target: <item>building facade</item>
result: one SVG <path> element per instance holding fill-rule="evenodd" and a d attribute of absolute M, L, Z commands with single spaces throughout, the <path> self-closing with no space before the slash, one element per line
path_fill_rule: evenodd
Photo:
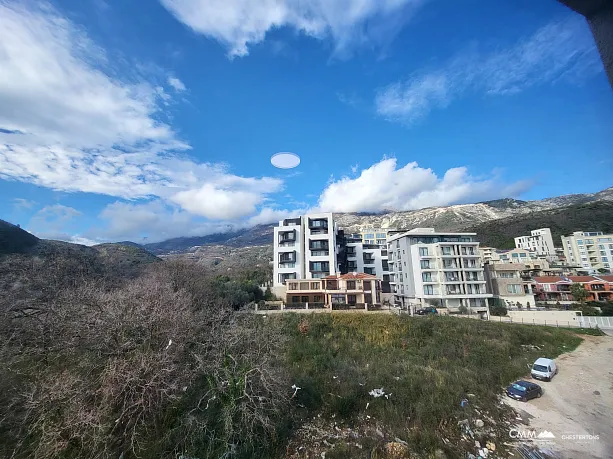
<path fill-rule="evenodd" d="M 283 220 L 279 222 L 279 226 L 274 228 L 273 287 L 284 286 L 286 281 L 296 279 L 317 279 L 339 272 L 338 256 L 341 248 L 338 243 L 339 233 L 338 229 L 334 222 L 332 213 L 317 213 Z"/>
<path fill-rule="evenodd" d="M 521 236 L 514 238 L 516 248 L 525 250 L 536 253 L 537 255 L 550 256 L 555 256 L 556 253 L 550 228 L 543 228 L 541 229 L 532 230 L 530 236 Z"/>
<path fill-rule="evenodd" d="M 493 297 L 498 299 L 503 302 L 508 307 L 517 307 L 515 306 L 530 307 L 535 306 L 536 303 L 533 291 L 533 282 L 530 278 L 530 276 L 525 274 L 523 267 L 515 263 L 489 263 L 484 265 L 484 272 L 487 283 L 489 293 L 492 293 Z"/>
<path fill-rule="evenodd" d="M 569 236 L 562 236 L 562 243 L 565 257 L 567 262 L 571 265 L 577 265 L 589 272 L 596 272 L 603 270 L 610 272 L 613 261 L 613 234 L 604 234 L 601 232 L 575 232 Z"/>
<path fill-rule="evenodd" d="M 568 304 L 577 302 L 571 292 L 571 286 L 576 283 L 581 284 L 588 293 L 585 301 L 609 301 L 613 300 L 613 276 L 574 276 L 562 277 L 548 276 L 546 277 L 534 277 L 535 285 L 534 289 L 537 302 L 548 304 Z"/>
<path fill-rule="evenodd" d="M 399 306 L 406 307 L 418 304 L 437 304 L 454 312 L 463 305 L 471 311 L 480 312 L 488 311 L 488 300 L 493 295 L 486 292 L 486 283 L 475 233 L 455 233 L 437 232 L 432 228 L 417 228 L 407 232 L 393 235 L 388 238 L 388 261 L 390 268 L 390 282 L 394 296 L 394 303 Z"/>
<path fill-rule="evenodd" d="M 322 279 L 306 280 L 287 280 L 286 285 L 286 302 L 288 306 L 300 304 L 309 304 L 313 307 L 323 306 L 332 307 L 336 305 L 359 306 L 366 308 L 381 304 L 381 281 L 372 275 L 362 273 L 333 274 Z"/>

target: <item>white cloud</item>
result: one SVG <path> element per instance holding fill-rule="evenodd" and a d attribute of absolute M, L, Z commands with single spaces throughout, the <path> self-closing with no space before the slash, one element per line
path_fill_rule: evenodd
<path fill-rule="evenodd" d="M 105 207 L 99 217 L 105 222 L 105 226 L 92 229 L 85 236 L 96 239 L 101 238 L 118 241 L 129 240 L 140 243 L 155 242 L 177 237 L 201 236 L 232 231 L 249 226 L 244 222 L 228 221 L 216 222 L 206 221 L 176 207 L 159 200 L 154 200 L 140 204 L 121 202 L 116 202 Z"/>
<path fill-rule="evenodd" d="M 72 226 L 74 219 L 82 215 L 82 213 L 72 207 L 57 204 L 46 206 L 36 213 L 30 220 L 27 230 L 39 237 L 47 239 L 53 239 L 66 240 L 71 237 L 66 233 L 66 229 Z"/>
<path fill-rule="evenodd" d="M 256 208 L 267 199 L 267 195 L 282 188 L 282 180 L 270 178 L 246 178 L 231 174 L 227 167 L 217 164 L 199 163 L 179 154 L 190 148 L 163 119 L 168 118 L 164 109 L 171 97 L 159 84 L 111 65 L 105 51 L 96 46 L 79 27 L 62 17 L 48 5 L 37 7 L 30 3 L 28 9 L 13 2 L 0 0 L 0 179 L 18 180 L 62 191 L 98 193 L 128 199 L 158 197 L 168 201 L 182 203 L 200 215 L 215 218 L 243 217 L 256 212 Z M 191 201 L 186 197 L 203 198 L 202 190 L 214 190 L 217 203 Z M 179 79 L 163 77 L 178 93 L 186 87 Z M 140 69 L 156 66 L 134 65 Z M 238 198 L 242 201 L 236 205 L 231 201 Z M 226 209 L 221 208 L 218 202 L 225 202 Z"/>
<path fill-rule="evenodd" d="M 186 90 L 186 87 L 183 82 L 179 79 L 175 77 L 169 77 L 168 80 L 168 84 L 174 88 L 177 92 L 182 92 Z"/>
<path fill-rule="evenodd" d="M 276 209 L 268 207 L 265 207 L 261 209 L 260 213 L 252 217 L 247 220 L 247 226 L 251 226 L 268 224 L 277 223 L 281 220 L 294 217 L 308 213 L 309 209 L 305 208 L 295 209 L 291 210 L 285 209 Z"/>
<path fill-rule="evenodd" d="M 593 39 L 585 20 L 576 14 L 565 19 L 553 22 L 539 29 L 531 36 L 507 48 L 487 53 L 474 50 L 460 53 L 449 60 L 439 68 L 414 74 L 405 81 L 392 84 L 379 90 L 375 100 L 376 110 L 379 115 L 390 120 L 408 124 L 426 116 L 432 110 L 443 107 L 468 94 L 481 94 L 497 95 L 517 93 L 532 87 L 561 80 L 577 83 L 601 71 L 602 67 Z"/>
<path fill-rule="evenodd" d="M 13 206 L 18 210 L 31 209 L 37 204 L 35 201 L 26 199 L 24 198 L 14 198 L 13 201 Z"/>
<path fill-rule="evenodd" d="M 425 0 L 214 0 L 160 0 L 163 5 L 180 21 L 197 32 L 217 40 L 226 46 L 230 57 L 243 56 L 249 54 L 249 46 L 262 42 L 269 31 L 275 28 L 290 27 L 308 36 L 318 39 L 332 38 L 336 54 L 345 54 L 354 46 L 370 43 L 379 44 L 389 40 L 390 36 L 398 32 L 399 24 L 409 19 Z"/>
<path fill-rule="evenodd" d="M 409 210 L 435 206 L 441 206 L 499 198 L 516 196 L 527 189 L 529 184 L 525 182 L 519 182 L 509 185 L 502 184 L 496 175 L 487 179 L 480 179 L 470 176 L 465 166 L 447 170 L 441 179 L 432 170 L 419 167 L 417 163 L 413 162 L 397 168 L 397 159 L 387 158 L 362 171 L 357 178 L 344 177 L 329 184 L 319 197 L 319 210 L 338 212 L 349 212 L 395 210 Z"/>

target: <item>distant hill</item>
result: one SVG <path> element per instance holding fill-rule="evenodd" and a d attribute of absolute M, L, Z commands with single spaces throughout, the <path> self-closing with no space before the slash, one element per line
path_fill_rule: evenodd
<path fill-rule="evenodd" d="M 123 244 L 104 244 L 92 247 L 64 242 L 40 239 L 18 227 L 4 221 L 0 221 L 0 305 L 7 307 L 15 307 L 19 304 L 35 305 L 40 302 L 48 301 L 64 288 L 77 286 L 96 279 L 105 279 L 109 285 L 121 283 L 128 279 L 138 276 L 149 264 L 162 261 L 141 247 Z"/>
<path fill-rule="evenodd" d="M 514 237 L 530 234 L 530 230 L 547 227 L 551 228 L 553 239 L 557 247 L 561 244 L 560 237 L 576 231 L 594 231 L 613 232 L 613 201 L 602 201 L 583 204 L 576 204 L 556 209 L 549 209 L 537 211 L 526 214 L 486 222 L 463 228 L 468 231 L 475 232 L 482 246 L 490 246 L 503 249 L 511 249 L 515 247 Z"/>
<path fill-rule="evenodd" d="M 40 240 L 38 238 L 17 226 L 0 219 L 0 255 L 11 253 L 24 253 L 38 244 Z"/>

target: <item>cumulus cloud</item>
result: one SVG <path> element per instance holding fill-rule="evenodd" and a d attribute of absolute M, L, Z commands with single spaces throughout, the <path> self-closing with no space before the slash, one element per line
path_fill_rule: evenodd
<path fill-rule="evenodd" d="M 183 204 L 203 216 L 217 219 L 240 217 L 255 213 L 256 207 L 264 202 L 267 194 L 281 188 L 282 180 L 267 178 L 245 178 L 234 175 L 223 165 L 196 162 L 184 155 L 190 148 L 164 119 L 168 117 L 164 110 L 170 97 L 158 83 L 113 67 L 105 51 L 94 44 L 83 30 L 60 15 L 48 5 L 26 8 L 17 3 L 0 0 L 0 178 L 27 182 L 61 191 L 98 193 L 128 199 L 158 197 L 171 202 Z M 205 199 L 203 190 L 213 190 L 213 198 L 225 203 L 225 207 L 208 203 L 198 206 L 186 198 Z M 183 83 L 175 76 L 166 80 L 178 93 L 186 89 Z M 248 206 L 227 205 L 238 197 Z"/>
<path fill-rule="evenodd" d="M 470 94 L 500 95 L 517 93 L 532 87 L 563 80 L 572 83 L 580 82 L 602 70 L 602 65 L 591 34 L 585 20 L 576 14 L 567 18 L 549 23 L 530 36 L 509 47 L 489 52 L 485 52 L 474 49 L 457 54 L 438 68 L 414 73 L 405 81 L 394 83 L 379 90 L 375 100 L 376 110 L 379 115 L 389 120 L 409 124 L 426 116 L 434 109 L 443 108 L 455 100 Z"/>
<path fill-rule="evenodd" d="M 31 217 L 28 226 L 28 230 L 39 237 L 47 239 L 70 240 L 71 238 L 67 230 L 73 226 L 74 219 L 82 215 L 81 212 L 71 207 L 58 204 L 43 207 L 43 208 Z"/>
<path fill-rule="evenodd" d="M 397 159 L 387 158 L 362 171 L 357 178 L 344 177 L 328 184 L 319 198 L 319 208 L 324 211 L 341 212 L 348 212 L 394 210 L 410 210 L 435 206 L 441 206 L 499 198 L 516 196 L 531 186 L 526 182 L 519 182 L 508 185 L 501 184 L 497 176 L 486 179 L 479 179 L 471 176 L 465 167 L 448 169 L 442 178 L 438 176 L 430 169 L 419 167 L 415 161 L 398 168 Z"/>
<path fill-rule="evenodd" d="M 163 5 L 180 21 L 195 31 L 218 41 L 227 46 L 229 57 L 246 56 L 249 52 L 249 47 L 264 40 L 267 32 L 274 28 L 289 27 L 308 36 L 318 39 L 332 38 L 337 55 L 349 52 L 352 47 L 368 43 L 376 45 L 388 40 L 399 30 L 401 24 L 411 16 L 426 0 L 263 0 L 259 1 L 247 0 L 160 0 Z"/>

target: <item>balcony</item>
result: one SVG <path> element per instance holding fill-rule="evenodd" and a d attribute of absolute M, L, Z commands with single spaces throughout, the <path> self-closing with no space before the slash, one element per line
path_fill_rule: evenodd
<path fill-rule="evenodd" d="M 279 259 L 279 264 L 283 264 L 294 263 L 296 262 L 296 253 L 294 252 L 290 252 L 288 253 L 284 253 L 280 254 Z"/>
<path fill-rule="evenodd" d="M 329 244 L 327 240 L 323 240 L 325 241 L 310 241 L 309 244 L 309 249 L 312 250 L 325 250 L 325 251 L 329 250 Z"/>
<path fill-rule="evenodd" d="M 346 255 L 349 257 L 355 257 L 357 256 L 357 252 L 356 252 L 355 248 L 348 248 L 346 251 Z"/>
<path fill-rule="evenodd" d="M 356 271 L 358 268 L 358 266 L 356 262 L 349 262 L 347 266 L 348 270 L 352 271 Z"/>
<path fill-rule="evenodd" d="M 364 256 L 363 259 L 363 263 L 366 265 L 370 265 L 375 264 L 375 258 L 373 257 L 368 257 Z"/>
<path fill-rule="evenodd" d="M 309 223 L 308 225 L 309 229 L 314 230 L 321 230 L 325 229 L 327 233 L 328 225 L 328 220 L 326 219 L 309 219 Z"/>

